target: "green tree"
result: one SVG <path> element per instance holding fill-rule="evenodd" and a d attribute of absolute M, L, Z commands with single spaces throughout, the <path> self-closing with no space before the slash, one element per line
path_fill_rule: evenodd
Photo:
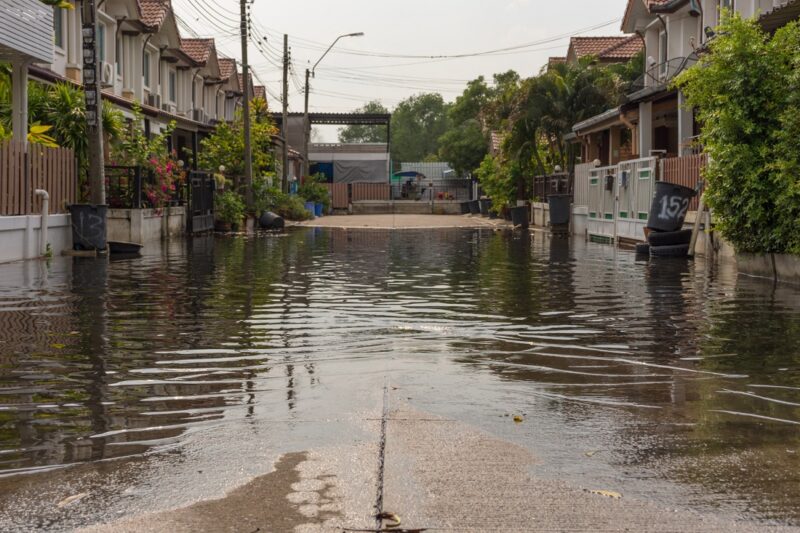
<path fill-rule="evenodd" d="M 438 140 L 447 131 L 447 105 L 440 94 L 432 93 L 411 96 L 399 104 L 393 113 L 391 122 L 392 134 L 392 141 L 391 152 L 393 160 L 400 162 L 412 162 L 425 160 L 428 156 L 438 154 L 439 146 Z"/>
<path fill-rule="evenodd" d="M 744 20 L 737 14 L 726 14 L 714 40 L 709 42 L 710 52 L 702 56 L 697 66 L 682 73 L 674 83 L 683 92 L 702 126 L 701 142 L 711 159 L 703 174 L 708 183 L 707 198 L 723 233 L 739 251 L 758 253 L 800 253 L 800 95 L 800 27 L 796 21 L 783 27 L 772 36 L 762 30 L 754 20 Z"/>
<path fill-rule="evenodd" d="M 244 175 L 244 155 L 243 114 L 238 110 L 232 123 L 222 122 L 218 124 L 212 134 L 201 141 L 201 149 L 198 155 L 198 163 L 201 168 L 217 172 L 221 165 L 225 167 L 225 175 L 237 178 Z M 272 136 L 278 132 L 270 117 L 266 103 L 263 99 L 254 99 L 251 104 L 251 137 L 254 177 L 261 177 L 275 171 L 275 160 L 272 145 Z"/>
<path fill-rule="evenodd" d="M 440 158 L 450 164 L 456 172 L 462 175 L 474 172 L 479 166 L 488 152 L 488 142 L 478 119 L 473 118 L 463 122 L 456 127 L 450 129 L 439 140 L 440 147 L 439 152 Z"/>
<path fill-rule="evenodd" d="M 379 125 L 349 125 L 338 130 L 339 143 L 385 143 L 387 140 L 387 127 Z M 375 114 L 385 114 L 389 113 L 388 109 L 378 100 L 374 100 L 355 110 L 354 113 Z"/>

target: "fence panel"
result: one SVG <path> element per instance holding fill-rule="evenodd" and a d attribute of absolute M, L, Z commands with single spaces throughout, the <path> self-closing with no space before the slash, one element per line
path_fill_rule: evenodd
<path fill-rule="evenodd" d="M 348 183 L 329 183 L 327 186 L 331 197 L 333 209 L 346 209 L 349 207 L 348 188 Z"/>
<path fill-rule="evenodd" d="M 708 162 L 708 158 L 706 154 L 696 154 L 687 156 L 663 159 L 660 163 L 660 180 L 681 185 L 695 189 L 701 179 L 702 171 Z M 699 198 L 695 197 L 691 202 L 689 208 L 691 210 L 697 210 Z"/>
<path fill-rule="evenodd" d="M 385 183 L 352 183 L 352 198 L 353 202 L 362 201 L 388 201 L 390 198 L 390 185 Z"/>
<path fill-rule="evenodd" d="M 50 196 L 50 204 L 49 208 L 51 213 L 67 213 L 67 205 L 77 202 L 77 182 L 76 167 L 73 150 L 63 148 L 48 148 L 37 145 L 29 145 L 28 150 L 28 171 L 31 194 L 31 213 L 37 213 L 41 211 L 41 198 L 33 196 L 33 190 L 38 189 L 47 190 Z"/>
<path fill-rule="evenodd" d="M 26 147 L 21 143 L 11 141 L 0 144 L 0 216 L 35 214 L 41 212 L 41 199 L 33 195 L 35 189 L 44 189 L 50 194 L 50 213 L 66 213 L 66 205 L 77 201 L 77 180 L 75 160 L 73 151 L 65 148 L 50 148 L 35 144 L 30 144 Z"/>
<path fill-rule="evenodd" d="M 575 165 L 574 180 L 574 204 L 577 206 L 589 206 L 589 179 L 591 170 L 595 168 L 593 162 Z"/>

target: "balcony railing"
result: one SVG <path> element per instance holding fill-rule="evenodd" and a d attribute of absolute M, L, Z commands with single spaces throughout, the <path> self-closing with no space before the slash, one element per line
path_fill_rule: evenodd
<path fill-rule="evenodd" d="M 677 57 L 662 63 L 654 65 L 646 70 L 643 74 L 632 83 L 629 90 L 632 94 L 649 87 L 654 87 L 668 84 L 674 78 L 684 70 L 694 64 L 698 60 L 694 55 L 687 57 Z"/>

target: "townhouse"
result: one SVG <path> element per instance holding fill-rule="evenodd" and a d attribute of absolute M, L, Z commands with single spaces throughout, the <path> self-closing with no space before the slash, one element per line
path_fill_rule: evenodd
<path fill-rule="evenodd" d="M 622 105 L 575 125 L 573 131 L 581 149 L 581 159 L 585 162 L 599 160 L 603 166 L 616 164 L 622 161 L 655 155 L 663 157 L 690 156 L 699 149 L 694 142 L 699 131 L 692 110 L 685 106 L 683 95 L 669 86 L 673 78 L 696 62 L 700 52 L 709 39 L 714 38 L 714 28 L 719 24 L 721 9 L 733 9 L 745 17 L 758 17 L 765 29 L 773 30 L 800 15 L 800 0 L 629 0 L 622 21 L 622 31 L 636 36 L 643 43 L 645 62 L 644 73 L 634 84 Z"/>
<path fill-rule="evenodd" d="M 189 38 L 182 36 L 170 0 L 106 0 L 98 5 L 99 22 L 98 39 L 101 80 L 105 99 L 131 118 L 134 103 L 138 103 L 144 116 L 146 132 L 160 133 L 173 121 L 176 127 L 171 137 L 171 148 L 196 155 L 201 138 L 211 132 L 217 122 L 232 121 L 245 93 L 237 60 L 219 55 L 213 38 Z M 81 10 L 79 2 L 75 2 L 75 10 L 53 8 L 54 59 L 52 63 L 35 63 L 29 70 L 31 77 L 48 83 L 67 80 L 82 84 Z M 251 84 L 249 95 L 266 97 L 264 87 L 255 87 Z"/>

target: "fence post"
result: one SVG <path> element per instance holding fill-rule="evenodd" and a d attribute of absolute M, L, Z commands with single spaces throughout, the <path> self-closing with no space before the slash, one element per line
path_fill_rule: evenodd
<path fill-rule="evenodd" d="M 133 192 L 134 196 L 133 201 L 133 208 L 140 209 L 142 205 L 142 179 L 141 170 L 142 170 L 140 166 L 136 166 L 134 169 L 134 188 Z"/>

